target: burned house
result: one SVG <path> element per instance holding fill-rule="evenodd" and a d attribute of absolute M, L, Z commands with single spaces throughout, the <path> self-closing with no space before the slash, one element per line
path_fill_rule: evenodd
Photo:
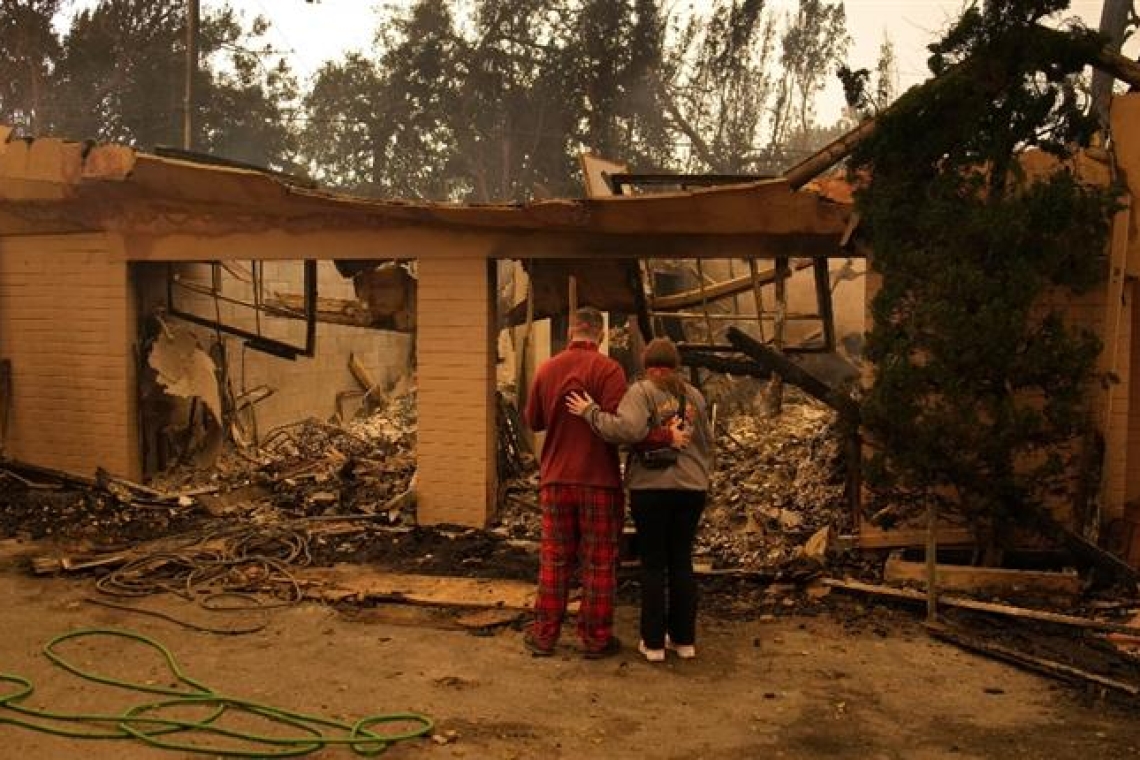
<path fill-rule="evenodd" d="M 351 381 L 350 366 L 380 387 L 406 379 L 418 388 L 417 494 L 419 522 L 483 526 L 496 504 L 496 374 L 500 328 L 521 318 L 500 313 L 497 261 L 522 262 L 534 275 L 538 316 L 566 307 L 565 277 L 577 273 L 581 280 L 580 300 L 633 314 L 654 306 L 630 279 L 640 260 L 659 258 L 742 261 L 841 260 L 840 241 L 851 237 L 851 204 L 834 192 L 796 191 L 784 178 L 623 196 L 599 191 L 600 173 L 586 167 L 590 199 L 476 206 L 376 201 L 326 192 L 268 172 L 213 163 L 201 157 L 148 154 L 119 146 L 93 146 L 53 138 L 0 142 L 0 348 L 4 453 L 7 457 L 86 475 L 99 468 L 138 479 L 162 464 L 158 442 L 147 426 L 149 351 L 170 326 L 190 324 L 209 334 L 225 330 L 226 357 L 216 357 L 239 379 L 231 403 L 260 404 L 255 420 L 263 430 L 294 419 L 306 408 L 330 417 L 369 393 Z M 1100 368 L 1118 380 L 1096 393 L 1106 450 L 1098 520 L 1133 562 L 1140 554 L 1140 466 L 1140 392 L 1129 380 L 1140 357 L 1133 290 L 1140 263 L 1136 215 L 1128 205 L 1117 214 L 1110 252 L 1112 266 L 1104 287 L 1064 304 L 1073 319 L 1091 326 L 1104 342 Z M 1114 101 L 1115 155 L 1082 154 L 1076 168 L 1087 181 L 1106 184 L 1117 171 L 1134 199 L 1140 191 L 1139 95 Z M 702 280 L 696 289 L 655 299 L 657 307 L 691 308 L 720 293 Z M 219 298 L 218 278 L 229 278 L 248 291 L 242 298 Z M 727 287 L 746 293 L 761 276 L 754 272 Z M 898 544 L 867 528 L 869 546 Z"/>
<path fill-rule="evenodd" d="M 295 393 L 319 394 L 330 411 L 330 372 L 342 372 L 349 356 L 372 357 L 368 373 L 382 383 L 398 375 L 411 349 L 399 335 L 383 333 L 330 335 L 328 323 L 315 321 L 330 261 L 415 261 L 414 370 L 418 390 L 417 491 L 419 522 L 485 525 L 495 500 L 496 260 L 598 263 L 645 258 L 736 259 L 833 256 L 848 225 L 851 206 L 792 188 L 782 179 L 664 194 L 482 206 L 385 202 L 328 193 L 270 173 L 179 155 L 148 154 L 117 145 L 95 146 L 58 139 L 12 140 L 6 131 L 0 146 L 0 358 L 4 363 L 4 455 L 76 474 L 98 469 L 137 479 L 158 461 L 143 428 L 144 344 L 182 320 L 229 336 L 225 365 L 238 367 L 256 351 L 262 380 L 296 372 Z M 302 294 L 265 287 L 288 265 L 300 272 L 309 263 Z M 253 288 L 247 298 L 218 299 L 217 279 L 228 276 Z M 252 302 L 273 300 L 277 321 L 240 315 Z M 239 397 L 269 383 L 252 376 L 244 379 Z M 322 355 L 322 342 L 331 342 L 334 350 Z"/>

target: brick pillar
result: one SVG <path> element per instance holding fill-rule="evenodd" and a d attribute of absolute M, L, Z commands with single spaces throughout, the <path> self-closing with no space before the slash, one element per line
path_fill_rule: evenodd
<path fill-rule="evenodd" d="M 140 477 L 134 348 L 135 336 L 134 300 L 127 263 L 113 254 L 108 240 L 102 234 L 76 234 L 0 238 L 0 357 L 11 362 L 12 393 L 5 454 L 30 463 L 89 476 L 99 467 L 131 479 Z"/>
<path fill-rule="evenodd" d="M 417 293 L 417 328 L 416 345 L 418 396 L 417 498 L 419 523 L 427 525 L 446 523 L 477 527 L 485 526 L 491 514 L 496 487 L 495 362 L 495 336 L 494 262 L 475 259 L 435 259 L 419 261 Z"/>

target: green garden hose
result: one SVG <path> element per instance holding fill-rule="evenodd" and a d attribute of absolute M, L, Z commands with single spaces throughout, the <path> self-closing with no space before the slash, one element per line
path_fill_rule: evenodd
<path fill-rule="evenodd" d="M 415 713 L 393 713 L 368 716 L 352 724 L 223 695 L 184 673 L 170 651 L 157 641 L 136 632 L 112 629 L 83 629 L 56 636 L 43 647 L 43 654 L 57 666 L 86 681 L 163 697 L 157 700 L 134 705 L 120 714 L 64 713 L 32 709 L 21 704 L 34 693 L 34 684 L 21 676 L 0 672 L 0 683 L 17 687 L 10 693 L 0 694 L 0 722 L 58 736 L 86 739 L 133 739 L 154 747 L 217 756 L 260 758 L 297 757 L 332 746 L 348 746 L 357 754 L 368 758 L 379 754 L 393 743 L 427 735 L 435 726 L 429 717 Z M 124 638 L 145 644 L 161 654 L 181 688 L 134 683 L 83 670 L 57 652 L 55 647 L 68 640 L 98 636 Z M 292 735 L 263 735 L 218 725 L 227 713 L 238 713 L 264 719 L 291 729 Z M 211 746 L 198 741 L 178 741 L 175 736 L 222 736 L 236 746 Z M 172 710 L 205 707 L 209 713 L 195 721 L 168 716 Z M 409 724 L 413 727 L 398 733 L 377 732 L 372 729 L 387 724 Z M 99 730 L 80 730 L 72 725 L 82 725 Z"/>

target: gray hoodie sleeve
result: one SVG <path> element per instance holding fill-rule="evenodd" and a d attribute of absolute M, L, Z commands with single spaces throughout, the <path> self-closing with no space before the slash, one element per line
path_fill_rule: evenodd
<path fill-rule="evenodd" d="M 595 404 L 587 408 L 584 417 L 597 435 L 607 442 L 613 444 L 631 444 L 640 442 L 648 435 L 650 428 L 650 413 L 647 394 L 639 383 L 634 383 L 626 391 L 615 414 L 604 412 Z"/>

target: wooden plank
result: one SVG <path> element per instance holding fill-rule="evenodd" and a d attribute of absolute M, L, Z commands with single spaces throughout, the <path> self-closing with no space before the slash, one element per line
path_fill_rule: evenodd
<path fill-rule="evenodd" d="M 704 296 L 707 300 L 712 301 L 737 295 L 753 288 L 753 276 L 749 274 L 704 287 Z M 702 301 L 702 294 L 700 288 L 684 292 L 652 298 L 650 305 L 652 310 L 677 310 L 700 305 Z M 776 280 L 777 271 L 774 267 L 756 272 L 756 283 L 761 286 L 771 284 Z M 798 271 L 813 265 L 813 259 L 793 261 L 791 267 L 793 271 Z"/>
<path fill-rule="evenodd" d="M 534 583 L 496 579 L 414 575 L 375 570 L 365 566 L 341 564 L 328 568 L 309 568 L 297 572 L 298 580 L 308 587 L 307 595 L 333 599 L 381 599 L 405 603 L 469 608 L 533 610 L 536 589 Z"/>
<path fill-rule="evenodd" d="M 926 544 L 926 530 L 921 528 L 903 528 L 886 530 L 865 525 L 860 526 L 855 542 L 860 549 L 882 549 L 920 547 Z M 936 541 L 939 546 L 968 546 L 975 543 L 973 535 L 966 527 L 942 526 L 937 530 Z"/>
<path fill-rule="evenodd" d="M 1104 631 L 1140 636 L 1140 627 L 1119 624 L 1074 616 L 1000 604 L 983 602 L 955 597 L 942 596 L 939 600 L 940 604 L 947 606 L 1027 620 L 1065 625 L 1089 630 Z M 898 601 L 926 604 L 926 595 L 921 592 L 847 580 L 825 579 L 823 584 L 838 590 L 877 596 Z"/>
<path fill-rule="evenodd" d="M 628 172 L 628 164 L 618 163 L 599 157 L 587 151 L 579 153 L 579 160 L 584 180 L 586 195 L 591 198 L 611 196 L 615 194 L 607 176 Z"/>
<path fill-rule="evenodd" d="M 1047 596 L 1058 595 L 1073 597 L 1080 593 L 1081 581 L 1076 571 L 1060 572 L 1031 571 L 1001 568 L 991 568 L 937 564 L 935 568 L 936 584 L 940 590 L 1025 594 L 1029 593 Z M 927 585 L 927 566 L 923 563 L 907 561 L 893 554 L 885 563 L 883 580 L 890 583 L 917 583 L 924 587 Z"/>

